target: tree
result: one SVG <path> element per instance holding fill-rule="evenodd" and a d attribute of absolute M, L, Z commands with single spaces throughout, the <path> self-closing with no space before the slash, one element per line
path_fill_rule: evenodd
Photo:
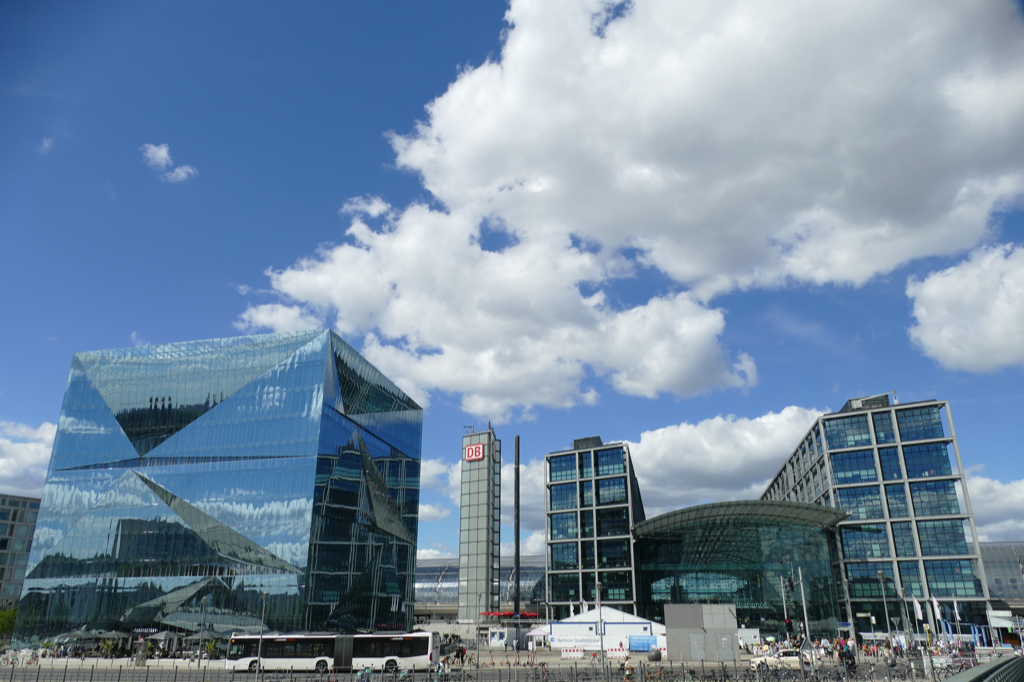
<path fill-rule="evenodd" d="M 17 613 L 17 607 L 11 608 L 0 611 L 0 638 L 5 638 L 9 637 L 13 634 Z"/>

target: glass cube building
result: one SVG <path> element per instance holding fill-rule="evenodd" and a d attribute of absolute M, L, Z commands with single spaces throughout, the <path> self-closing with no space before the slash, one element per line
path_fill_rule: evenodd
<path fill-rule="evenodd" d="M 78 628 L 194 631 L 204 626 L 221 632 L 321 630 L 352 631 L 411 627 L 413 619 L 422 419 L 422 409 L 335 333 L 322 330 L 212 340 L 76 354 L 73 359 L 21 597 L 15 640 L 29 642 Z"/>
<path fill-rule="evenodd" d="M 987 586 L 965 477 L 948 401 L 930 400 L 899 405 L 890 403 L 888 394 L 848 400 L 839 412 L 821 416 L 810 428 L 766 490 L 761 499 L 799 501 L 848 510 L 852 515 L 838 525 L 841 571 L 841 587 L 847 619 L 861 633 L 913 630 L 920 634 L 924 625 L 912 616 L 914 597 L 923 606 L 934 598 L 940 605 L 942 620 L 955 622 L 954 605 L 963 624 L 987 625 Z M 925 620 L 936 633 L 936 615 L 924 608 Z"/>

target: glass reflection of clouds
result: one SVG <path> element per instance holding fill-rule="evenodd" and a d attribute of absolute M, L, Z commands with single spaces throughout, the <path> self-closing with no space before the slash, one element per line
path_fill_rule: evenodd
<path fill-rule="evenodd" d="M 80 627 L 197 629 L 202 597 L 212 598 L 207 620 L 215 629 L 358 630 L 412 626 L 422 409 L 331 331 L 308 331 L 78 354 L 74 357 L 50 464 L 15 636 L 23 642 Z M 269 593 L 265 623 L 259 623 L 263 592 Z"/>

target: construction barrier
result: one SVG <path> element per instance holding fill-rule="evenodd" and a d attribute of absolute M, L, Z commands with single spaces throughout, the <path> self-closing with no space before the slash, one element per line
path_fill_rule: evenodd
<path fill-rule="evenodd" d="M 561 659 L 582 659 L 584 656 L 584 651 L 580 648 L 562 648 L 561 651 Z"/>

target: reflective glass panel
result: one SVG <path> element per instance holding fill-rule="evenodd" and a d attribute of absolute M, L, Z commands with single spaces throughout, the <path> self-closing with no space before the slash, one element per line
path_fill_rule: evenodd
<path fill-rule="evenodd" d="M 625 451 L 621 448 L 615 448 L 613 449 L 596 451 L 597 465 L 597 475 L 602 476 L 626 473 L 625 456 Z"/>
<path fill-rule="evenodd" d="M 873 451 L 869 450 L 832 454 L 831 459 L 834 481 L 836 485 L 873 481 L 877 480 Z"/>
<path fill-rule="evenodd" d="M 579 568 L 578 551 L 577 543 L 572 542 L 568 543 L 554 543 L 550 545 L 551 558 L 550 563 L 551 570 L 570 570 Z"/>
<path fill-rule="evenodd" d="M 567 484 L 553 485 L 550 488 L 550 509 L 555 510 L 572 509 L 576 507 L 577 484 L 573 483 L 565 483 Z"/>
<path fill-rule="evenodd" d="M 629 528 L 628 511 L 626 507 L 602 509 L 596 510 L 597 518 L 597 533 L 598 537 L 602 537 L 618 535 L 625 535 L 629 534 Z"/>
<path fill-rule="evenodd" d="M 938 481 L 929 481 L 909 484 L 915 513 L 918 516 L 960 514 L 960 509 L 954 481 L 950 480 L 942 480 Z"/>
<path fill-rule="evenodd" d="M 897 420 L 901 441 L 909 441 L 944 437 L 944 431 L 940 415 L 940 408 L 935 406 L 896 410 Z"/>
<path fill-rule="evenodd" d="M 598 489 L 597 500 L 598 505 L 620 504 L 625 503 L 627 499 L 626 490 L 626 480 L 623 476 L 618 478 L 600 479 L 597 482 Z"/>
<path fill-rule="evenodd" d="M 879 448 L 879 458 L 883 475 L 883 480 L 899 480 L 903 478 L 902 471 L 900 465 L 898 449 L 894 448 Z"/>
<path fill-rule="evenodd" d="M 942 443 L 933 443 L 924 445 L 908 445 L 903 447 L 904 458 L 906 465 L 908 478 L 914 478 L 952 475 L 952 469 L 947 445 Z"/>
<path fill-rule="evenodd" d="M 930 594 L 937 597 L 977 597 L 984 596 L 980 580 L 976 577 L 973 562 L 969 560 L 946 560 L 942 561 L 923 561 Z"/>
<path fill-rule="evenodd" d="M 569 513 L 560 513 L 550 515 L 550 524 L 549 535 L 552 540 L 561 540 L 576 539 L 578 536 L 577 515 L 574 511 Z"/>
<path fill-rule="evenodd" d="M 871 445 L 871 438 L 866 415 L 853 416 L 824 420 L 825 434 L 829 449 L 836 449 Z"/>
<path fill-rule="evenodd" d="M 873 425 L 875 431 L 876 443 L 880 445 L 882 444 L 895 443 L 896 439 L 895 433 L 893 427 L 891 413 L 886 412 L 872 414 Z"/>
<path fill-rule="evenodd" d="M 890 517 L 895 518 L 906 517 L 910 516 L 909 507 L 907 501 L 905 488 L 903 484 L 891 484 L 885 486 L 888 504 L 888 508 Z"/>
<path fill-rule="evenodd" d="M 866 486 L 854 488 L 842 488 L 838 490 L 840 508 L 851 512 L 851 518 L 858 519 L 875 519 L 884 517 L 882 506 L 880 491 L 878 486 Z"/>
<path fill-rule="evenodd" d="M 576 456 L 572 454 L 568 455 L 549 457 L 550 473 L 550 479 L 552 482 L 568 480 L 572 480 L 576 478 Z"/>
<path fill-rule="evenodd" d="M 901 583 L 906 591 L 907 596 L 914 597 L 924 597 L 923 586 L 920 573 L 920 568 L 917 561 L 902 561 L 898 563 Z M 913 614 L 912 607 L 910 613 Z"/>
<path fill-rule="evenodd" d="M 865 525 L 847 526 L 841 527 L 841 535 L 844 553 L 847 558 L 877 558 L 890 556 L 888 538 L 884 524 L 863 524 Z"/>
<path fill-rule="evenodd" d="M 927 556 L 957 555 L 968 554 L 968 549 L 964 528 L 964 521 L 957 519 L 949 519 L 946 520 L 918 521 L 918 529 L 922 555 Z"/>
<path fill-rule="evenodd" d="M 914 539 L 912 524 L 909 522 L 897 522 L 892 524 L 892 530 L 896 556 L 900 557 L 917 556 L 917 551 Z"/>

